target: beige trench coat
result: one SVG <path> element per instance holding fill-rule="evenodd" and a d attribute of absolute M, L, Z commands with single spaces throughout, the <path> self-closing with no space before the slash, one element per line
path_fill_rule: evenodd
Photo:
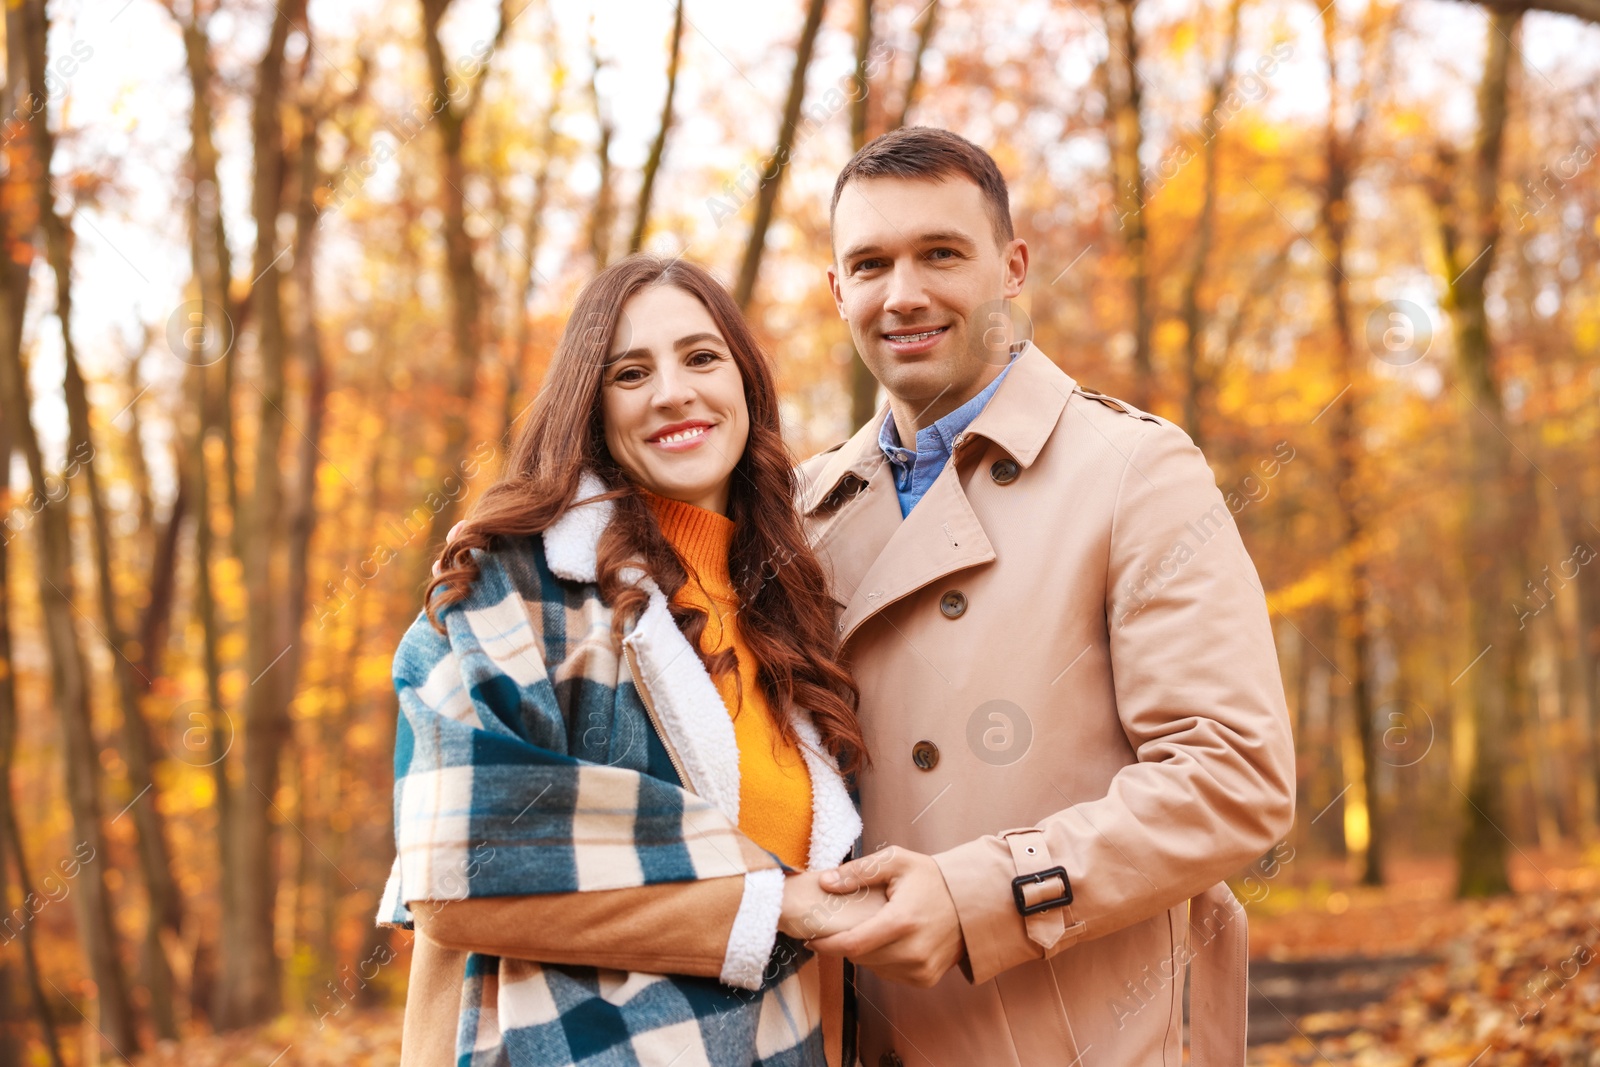
<path fill-rule="evenodd" d="M 1083 389 L 1029 343 L 981 414 L 956 440 L 953 459 L 903 521 L 890 469 L 876 443 L 883 411 L 843 445 L 802 465 L 802 505 L 814 544 L 831 576 L 843 653 L 861 686 L 861 716 L 874 766 L 859 780 L 866 851 L 893 843 L 935 856 L 956 905 L 968 957 L 928 991 L 858 973 L 861 1057 L 866 1067 L 1180 1065 L 1184 968 L 1193 963 L 1193 1063 L 1217 1066 L 1244 1062 L 1246 969 L 1244 913 L 1224 882 L 1276 843 L 1292 824 L 1294 790 L 1293 746 L 1268 614 L 1258 577 L 1203 455 L 1176 425 Z M 1064 870 L 1072 903 L 1023 916 L 1018 907 L 1061 897 L 1067 888 L 1052 869 Z"/>

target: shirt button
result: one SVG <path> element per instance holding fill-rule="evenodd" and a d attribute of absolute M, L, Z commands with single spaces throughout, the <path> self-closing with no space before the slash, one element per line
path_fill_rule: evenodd
<path fill-rule="evenodd" d="M 996 461 L 990 468 L 991 477 L 998 484 L 1005 485 L 1010 483 L 1017 478 L 1019 471 L 1019 465 L 1012 459 L 1002 459 Z"/>
<path fill-rule="evenodd" d="M 967 596 L 959 590 L 951 590 L 944 593 L 940 600 L 940 610 L 948 618 L 954 619 L 963 615 L 967 608 Z"/>
<path fill-rule="evenodd" d="M 940 758 L 939 750 L 933 742 L 926 740 L 921 740 L 914 744 L 912 751 L 913 762 L 920 770 L 929 771 L 935 768 Z"/>

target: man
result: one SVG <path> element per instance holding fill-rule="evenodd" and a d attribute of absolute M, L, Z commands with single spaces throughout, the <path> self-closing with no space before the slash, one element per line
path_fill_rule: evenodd
<path fill-rule="evenodd" d="M 948 131 L 911 127 L 877 138 L 849 161 L 834 187 L 829 285 L 861 356 L 888 394 L 887 408 L 842 445 L 803 464 L 801 505 L 839 606 L 837 633 L 861 688 L 860 712 L 873 765 L 859 780 L 866 852 L 822 883 L 836 893 L 882 884 L 890 901 L 854 930 L 809 942 L 817 951 L 855 960 L 861 1060 L 868 1067 L 1180 1064 L 1184 968 L 1193 961 L 1192 1063 L 1244 1063 L 1245 917 L 1222 880 L 1272 847 L 1293 822 L 1293 747 L 1266 607 L 1258 578 L 1202 454 L 1176 425 L 1080 387 L 1031 342 L 1010 343 L 1010 304 L 1026 282 L 1029 248 L 1013 232 L 1004 180 L 986 152 Z"/>

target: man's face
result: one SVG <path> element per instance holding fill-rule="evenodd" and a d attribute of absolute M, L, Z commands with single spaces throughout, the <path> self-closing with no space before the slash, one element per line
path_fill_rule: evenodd
<path fill-rule="evenodd" d="M 960 174 L 942 180 L 879 178 L 852 180 L 845 186 L 835 211 L 832 234 L 836 257 L 828 272 L 831 291 L 865 364 L 893 398 L 918 413 L 917 426 L 926 426 L 974 396 L 1006 366 L 1010 331 L 1003 303 L 1019 294 L 1027 273 L 1027 247 L 1021 239 L 999 243 L 980 187 Z"/>

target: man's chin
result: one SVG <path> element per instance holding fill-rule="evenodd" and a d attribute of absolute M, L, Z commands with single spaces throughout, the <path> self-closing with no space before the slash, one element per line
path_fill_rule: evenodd
<path fill-rule="evenodd" d="M 893 396 L 904 402 L 915 404 L 932 404 L 942 395 L 958 385 L 947 361 L 929 355 L 912 358 L 898 358 L 893 360 L 879 379 L 884 388 Z"/>

